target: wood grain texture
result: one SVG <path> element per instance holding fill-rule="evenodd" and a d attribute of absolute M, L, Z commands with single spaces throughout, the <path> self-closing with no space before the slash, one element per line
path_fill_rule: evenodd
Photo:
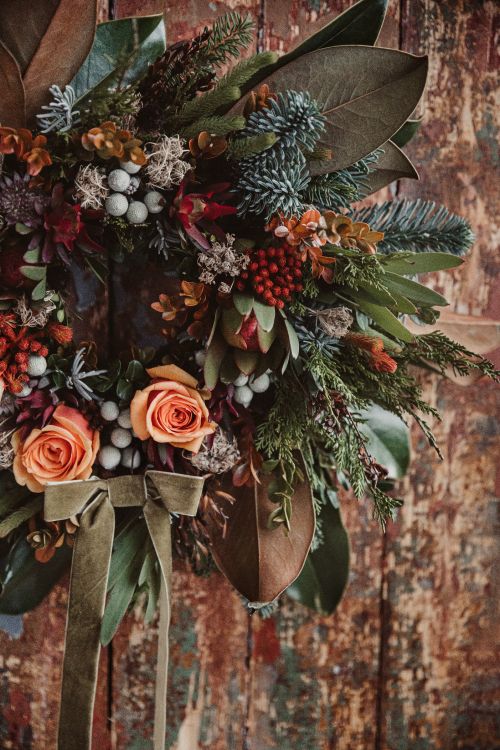
<path fill-rule="evenodd" d="M 384 538 L 370 518 L 370 503 L 343 498 L 344 518 L 352 538 L 352 571 L 349 589 L 336 615 L 321 618 L 286 600 L 270 620 L 247 615 L 237 595 L 219 575 L 197 580 L 178 565 L 175 571 L 167 748 L 176 750 L 499 750 L 500 692 L 494 646 L 497 635 L 499 583 L 492 570 L 498 555 L 498 434 L 498 389 L 483 380 L 464 388 L 426 375 L 423 381 L 427 398 L 446 415 L 436 429 L 445 459 L 439 462 L 416 429 L 413 433 L 413 470 L 401 489 L 407 500 L 398 520 Z M 500 318 L 500 296 L 493 291 L 498 268 L 498 207 L 494 179 L 498 161 L 495 116 L 495 35 L 500 15 L 494 0 L 393 0 L 380 44 L 431 55 L 430 77 L 422 130 L 408 151 L 423 177 L 421 183 L 404 183 L 398 193 L 441 201 L 469 218 L 479 239 L 464 269 L 439 276 L 435 286 L 453 300 L 452 308 L 461 313 Z M 39 609 L 24 618 L 24 629 L 20 638 L 0 633 L 0 748 L 7 750 L 53 750 L 66 602 L 65 587 L 59 587 Z M 103 660 L 94 732 L 95 746 L 101 750 L 137 750 L 150 747 L 156 640 L 156 626 L 145 627 L 136 612 L 130 614 Z M 259 47 L 285 51 L 352 3 L 348 0 L 244 0 L 206 3 L 199 0 L 114 0 L 118 16 L 166 12 L 169 41 L 192 36 L 227 8 L 250 11 L 259 23 Z M 104 344 L 110 335 L 119 349 L 131 338 L 153 341 L 158 322 L 148 314 L 149 299 L 160 282 L 152 267 L 138 271 L 130 265 L 119 272 L 111 290 L 111 317 L 104 291 L 76 280 L 82 335 L 92 329 Z M 118 303 L 125 292 L 135 305 Z"/>

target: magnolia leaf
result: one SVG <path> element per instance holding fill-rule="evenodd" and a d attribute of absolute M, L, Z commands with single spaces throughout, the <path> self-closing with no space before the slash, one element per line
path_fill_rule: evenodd
<path fill-rule="evenodd" d="M 392 336 L 410 344 L 413 340 L 413 336 L 403 324 L 399 321 L 397 317 L 386 308 L 376 304 L 359 299 L 358 304 L 361 310 L 367 314 L 375 323 Z"/>
<path fill-rule="evenodd" d="M 437 306 L 446 306 L 449 304 L 446 298 L 429 288 L 412 280 L 387 271 L 384 277 L 384 282 L 387 286 L 392 294 L 394 290 L 398 292 L 419 306 L 424 306 L 428 307 Z"/>
<path fill-rule="evenodd" d="M 322 506 L 320 513 L 320 521 L 323 534 L 323 541 L 314 551 L 310 552 L 300 576 L 288 587 L 287 594 L 293 599 L 323 614 L 331 614 L 337 607 L 342 597 L 348 582 L 350 550 L 348 535 L 343 525 L 339 508 L 334 507 L 329 501 Z"/>
<path fill-rule="evenodd" d="M 89 55 L 71 83 L 79 100 L 104 81 L 117 75 L 124 63 L 127 63 L 127 75 L 121 82 L 127 84 L 134 81 L 145 72 L 147 65 L 163 53 L 166 45 L 164 24 L 162 14 L 135 18 L 129 18 L 102 23 L 97 28 L 94 42 Z"/>
<path fill-rule="evenodd" d="M 0 125 L 15 127 L 22 127 L 25 123 L 25 96 L 20 69 L 14 57 L 1 40 L 0 43 Z"/>
<path fill-rule="evenodd" d="M 34 556 L 34 551 L 22 536 L 11 550 L 8 559 L 4 565 L 0 564 L 0 576 L 3 582 L 0 598 L 0 613 L 12 615 L 21 614 L 34 608 L 42 601 L 64 573 L 69 569 L 72 552 L 71 548 L 66 545 L 56 550 L 55 555 L 46 563 L 38 563 Z"/>
<path fill-rule="evenodd" d="M 392 142 L 402 149 L 415 135 L 419 128 L 422 122 L 422 118 L 418 119 L 410 119 L 392 136 Z"/>
<path fill-rule="evenodd" d="M 360 0 L 315 33 L 311 35 L 289 52 L 281 57 L 274 63 L 257 72 L 241 90 L 247 92 L 259 84 L 263 79 L 274 71 L 310 52 L 323 48 L 341 45 L 374 45 L 377 39 L 384 20 L 387 6 L 387 0 Z"/>
<path fill-rule="evenodd" d="M 365 178 L 367 188 L 363 190 L 363 195 L 367 196 L 379 190 L 393 182 L 402 178 L 419 179 L 418 173 L 414 166 L 404 153 L 393 141 L 389 140 L 381 147 L 383 151 L 373 169 Z"/>
<path fill-rule="evenodd" d="M 390 479 L 397 479 L 403 477 L 408 469 L 410 458 L 409 430 L 406 424 L 396 415 L 374 404 L 368 409 L 360 411 L 360 416 L 364 421 L 358 425 L 360 430 L 367 440 L 367 449 L 374 459 L 388 470 Z"/>
<path fill-rule="evenodd" d="M 224 533 L 218 525 L 209 523 L 208 530 L 213 558 L 219 568 L 238 591 L 251 602 L 269 602 L 279 596 L 296 578 L 302 569 L 313 539 L 315 524 L 313 504 L 310 487 L 307 480 L 297 484 L 292 500 L 291 530 L 287 532 L 283 526 L 268 528 L 268 517 L 278 506 L 268 498 L 269 477 L 261 475 L 261 483 L 250 487 L 235 488 L 229 484 L 222 488 L 236 497 L 236 502 L 225 508 L 227 523 Z"/>
<path fill-rule="evenodd" d="M 68 84 L 78 70 L 88 54 L 93 42 L 97 19 L 97 0 L 47 0 L 43 2 L 32 2 L 32 0 L 4 0 L 2 4 L 2 23 L 0 33 L 0 38 L 17 62 L 22 76 L 25 94 L 25 119 L 29 123 L 40 110 L 42 105 L 50 98 L 49 88 L 54 84 L 63 87 Z M 18 120 L 18 126 L 26 123 Z M 10 118 L 8 124 L 14 124 Z"/>
<path fill-rule="evenodd" d="M 332 159 L 324 162 L 319 161 L 311 163 L 311 174 L 320 174 L 346 168 L 383 145 L 398 131 L 415 108 L 422 94 L 425 85 L 428 64 L 427 57 L 417 57 L 400 51 L 366 46 L 353 46 L 348 45 L 317 50 L 289 63 L 271 74 L 264 82 L 269 85 L 271 90 L 307 90 L 318 103 L 326 119 L 326 130 L 319 145 L 333 149 Z M 243 103 L 239 102 L 232 111 L 241 109 Z"/>
<path fill-rule="evenodd" d="M 379 260 L 383 265 L 385 270 L 394 274 L 403 275 L 412 275 L 451 269 L 459 266 L 463 264 L 463 259 L 452 254 L 440 252 L 421 252 L 410 254 L 406 253 L 401 257 L 396 254 L 388 256 L 379 255 Z"/>

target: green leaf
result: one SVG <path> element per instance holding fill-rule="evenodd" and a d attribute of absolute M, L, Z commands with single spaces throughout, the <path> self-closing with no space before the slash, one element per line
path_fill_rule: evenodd
<path fill-rule="evenodd" d="M 271 347 L 276 337 L 277 331 L 274 329 L 267 331 L 259 327 L 257 331 L 257 336 L 261 352 L 267 353 Z"/>
<path fill-rule="evenodd" d="M 43 495 L 31 495 L 29 501 L 12 511 L 9 515 L 0 522 L 0 539 L 5 537 L 22 524 L 33 516 L 43 508 Z"/>
<path fill-rule="evenodd" d="M 241 373 L 234 360 L 232 351 L 228 351 L 221 364 L 220 370 L 219 377 L 222 382 L 226 384 L 232 384 L 237 378 Z"/>
<path fill-rule="evenodd" d="M 236 363 L 240 371 L 249 376 L 256 368 L 259 358 L 259 353 L 254 351 L 246 351 L 238 349 L 234 349 L 233 355 Z"/>
<path fill-rule="evenodd" d="M 422 118 L 418 119 L 410 119 L 393 135 L 392 140 L 394 144 L 401 148 L 405 146 L 415 135 L 419 128 L 422 122 Z"/>
<path fill-rule="evenodd" d="M 395 50 L 365 46 L 349 46 L 348 45 L 317 50 L 282 67 L 265 80 L 272 90 L 307 90 L 313 98 L 317 100 L 326 119 L 326 131 L 319 144 L 333 150 L 333 159 L 311 163 L 311 174 L 321 174 L 346 168 L 386 143 L 400 128 L 414 110 L 423 92 L 427 74 L 427 58 L 414 56 Z M 363 124 L 353 128 L 353 121 Z"/>
<path fill-rule="evenodd" d="M 15 227 L 15 231 L 19 234 L 22 235 L 27 235 L 32 233 L 33 229 L 30 227 L 24 224 L 20 223 L 16 223 Z M 24 260 L 27 262 L 31 262 L 25 257 L 24 255 Z M 32 261 L 35 262 L 37 261 Z"/>
<path fill-rule="evenodd" d="M 287 593 L 290 597 L 310 608 L 324 614 L 331 614 L 337 607 L 345 590 L 348 581 L 350 552 L 348 535 L 343 525 L 339 508 L 334 507 L 331 502 L 327 502 L 321 508 L 319 524 L 323 531 L 323 543 L 316 549 L 309 554 L 304 567 L 300 575 L 288 588 Z"/>
<path fill-rule="evenodd" d="M 368 409 L 360 411 L 360 416 L 364 421 L 359 426 L 360 431 L 367 439 L 367 449 L 377 462 L 384 466 L 388 470 L 390 479 L 397 479 L 403 477 L 408 469 L 410 458 L 409 430 L 406 424 L 396 415 L 375 404 Z"/>
<path fill-rule="evenodd" d="M 373 166 L 373 170 L 366 176 L 365 181 L 368 187 L 363 190 L 363 195 L 366 196 L 374 193 L 393 182 L 402 178 L 419 179 L 418 173 L 412 163 L 400 148 L 392 141 L 392 140 L 388 140 L 382 147 L 384 153 L 379 158 L 377 163 Z"/>
<path fill-rule="evenodd" d="M 125 373 L 125 377 L 132 382 L 136 382 L 144 379 L 145 375 L 145 370 L 141 362 L 137 360 L 131 360 L 128 365 Z"/>
<path fill-rule="evenodd" d="M 30 280 L 39 281 L 46 278 L 46 266 L 30 266 L 21 266 L 20 270 L 23 275 Z"/>
<path fill-rule="evenodd" d="M 241 90 L 249 91 L 260 83 L 265 76 L 270 76 L 272 72 L 309 53 L 323 48 L 341 45 L 374 45 L 377 39 L 384 20 L 387 6 L 387 0 L 360 0 L 314 34 L 305 39 L 302 43 L 280 58 L 273 64 L 259 71 Z"/>
<path fill-rule="evenodd" d="M 219 374 L 222 362 L 228 346 L 223 337 L 218 333 L 216 333 L 207 349 L 204 367 L 204 375 L 205 385 L 212 390 L 216 385 L 219 378 Z"/>
<path fill-rule="evenodd" d="M 32 299 L 35 301 L 41 300 L 45 297 L 46 291 L 46 281 L 45 276 L 34 288 L 32 291 Z"/>
<path fill-rule="evenodd" d="M 116 388 L 116 392 L 119 399 L 123 401 L 129 401 L 132 397 L 134 392 L 134 388 L 132 383 L 123 377 L 118 380 Z"/>
<path fill-rule="evenodd" d="M 390 272 L 386 272 L 384 279 L 390 291 L 394 290 L 420 306 L 430 307 L 435 306 L 446 306 L 450 303 L 443 296 L 421 284 L 394 273 Z"/>
<path fill-rule="evenodd" d="M 23 259 L 27 264 L 31 264 L 38 263 L 40 259 L 40 248 L 36 248 L 32 250 L 29 250 L 24 254 Z"/>
<path fill-rule="evenodd" d="M 3 584 L 0 596 L 0 613 L 12 615 L 21 614 L 34 608 L 42 601 L 63 574 L 69 568 L 72 552 L 71 548 L 64 546 L 58 549 L 52 559 L 43 564 L 36 561 L 34 557 L 34 551 L 22 536 L 11 550 L 9 558 L 3 567 L 2 576 Z"/>
<path fill-rule="evenodd" d="M 238 312 L 243 316 L 247 315 L 251 312 L 254 302 L 254 298 L 250 295 L 239 293 L 235 293 L 233 296 L 233 303 Z"/>
<path fill-rule="evenodd" d="M 165 30 L 162 14 L 135 18 L 129 18 L 102 23 L 97 28 L 93 45 L 89 54 L 79 71 L 71 83 L 78 99 L 82 99 L 92 90 L 107 79 L 112 79 L 119 71 L 124 62 L 128 60 L 127 74 L 122 83 L 129 84 L 138 79 L 146 70 L 148 64 L 152 62 L 164 52 L 166 45 Z"/>
<path fill-rule="evenodd" d="M 463 264 L 463 259 L 447 253 L 437 252 L 420 252 L 409 255 L 405 253 L 405 257 L 400 257 L 396 254 L 387 256 L 380 256 L 380 260 L 386 270 L 396 274 L 407 275 L 411 275 L 455 268 Z"/>
<path fill-rule="evenodd" d="M 298 357 L 300 349 L 300 345 L 298 337 L 295 330 L 290 322 L 286 318 L 284 321 L 287 335 L 288 339 L 289 347 L 292 358 L 295 359 Z"/>
<path fill-rule="evenodd" d="M 254 300 L 253 305 L 253 309 L 259 325 L 264 331 L 268 332 L 272 330 L 275 322 L 275 314 L 276 308 L 265 304 L 257 300 Z"/>
<path fill-rule="evenodd" d="M 108 584 L 109 595 L 101 627 L 101 642 L 103 646 L 108 645 L 115 633 L 132 600 L 144 561 L 145 547 L 148 537 L 148 532 L 145 523 L 142 519 L 127 528 L 125 532 L 116 538 L 111 563 Z"/>
<path fill-rule="evenodd" d="M 360 299 L 358 302 L 360 309 L 367 314 L 375 323 L 392 336 L 408 343 L 412 342 L 414 338 L 408 329 L 399 321 L 397 317 L 386 308 Z"/>

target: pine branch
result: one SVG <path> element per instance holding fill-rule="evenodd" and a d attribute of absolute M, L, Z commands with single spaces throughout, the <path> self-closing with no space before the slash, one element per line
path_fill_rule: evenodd
<path fill-rule="evenodd" d="M 381 152 L 379 150 L 370 154 L 346 169 L 312 178 L 304 197 L 304 201 L 322 209 L 337 210 L 341 208 L 350 208 L 352 203 L 362 199 L 368 187 L 367 178 L 373 167 L 377 162 Z"/>
<path fill-rule="evenodd" d="M 355 220 L 369 223 L 372 228 L 384 232 L 384 240 L 378 244 L 378 249 L 384 253 L 401 251 L 410 252 L 435 251 L 446 252 L 461 256 L 469 250 L 475 238 L 468 222 L 463 218 L 450 212 L 446 207 L 436 205 L 433 201 L 413 200 L 389 201 L 363 209 L 355 215 Z"/>
<path fill-rule="evenodd" d="M 238 161 L 252 157 L 272 147 L 277 142 L 277 137 L 275 133 L 269 132 L 254 136 L 250 136 L 245 138 L 234 138 L 229 145 L 227 152 L 228 158 Z"/>
<path fill-rule="evenodd" d="M 451 367 L 456 375 L 466 376 L 473 372 L 479 372 L 495 381 L 500 380 L 500 373 L 490 361 L 470 351 L 465 347 L 449 338 L 439 331 L 428 334 L 417 336 L 412 344 L 407 347 L 405 354 L 408 361 L 421 365 L 424 361 L 429 361 L 436 365 L 444 375 L 447 367 Z"/>
<path fill-rule="evenodd" d="M 241 97 L 241 90 L 236 86 L 230 85 L 222 87 L 217 87 L 186 102 L 177 115 L 173 116 L 169 123 L 169 127 L 172 132 L 179 130 L 184 126 L 195 121 L 203 118 L 207 118 L 213 115 L 220 109 L 229 107 Z"/>
<path fill-rule="evenodd" d="M 217 87 L 233 86 L 242 87 L 255 74 L 263 68 L 274 63 L 278 57 L 276 53 L 268 51 L 256 54 L 248 58 L 242 60 L 238 63 L 219 80 Z"/>
<path fill-rule="evenodd" d="M 226 135 L 231 132 L 242 130 L 245 126 L 245 118 L 241 116 L 214 116 L 200 119 L 193 123 L 185 127 L 180 131 L 180 135 L 185 138 L 191 138 L 196 136 L 203 131 L 207 131 L 215 135 Z"/>
<path fill-rule="evenodd" d="M 279 93 L 276 101 L 271 100 L 267 108 L 252 113 L 249 117 L 243 135 L 248 136 L 256 135 L 267 132 L 275 132 L 279 139 L 279 149 L 302 147 L 307 150 L 312 151 L 323 131 L 325 119 L 321 113 L 315 101 L 311 99 L 308 93 L 289 91 Z"/>
<path fill-rule="evenodd" d="M 307 172 L 305 159 L 301 151 L 294 149 L 279 152 L 275 147 L 255 157 L 240 162 L 240 176 L 237 187 L 242 196 L 238 206 L 239 214 L 243 216 L 250 214 L 263 214 L 266 220 L 270 219 L 273 214 L 280 213 L 289 216 L 301 213 L 303 209 L 303 205 L 300 195 L 306 188 L 309 180 Z"/>
<path fill-rule="evenodd" d="M 250 15 L 242 17 L 236 11 L 231 11 L 216 19 L 210 32 L 210 36 L 207 42 L 206 49 L 206 53 L 212 65 L 221 66 L 231 58 L 237 57 L 242 49 L 246 49 L 253 40 L 254 28 L 254 22 Z"/>

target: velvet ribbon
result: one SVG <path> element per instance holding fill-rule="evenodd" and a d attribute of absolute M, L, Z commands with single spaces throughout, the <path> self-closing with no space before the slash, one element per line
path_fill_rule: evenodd
<path fill-rule="evenodd" d="M 44 516 L 46 521 L 60 521 L 79 514 L 79 527 L 75 536 L 70 584 L 58 738 L 58 750 L 91 750 L 92 723 L 100 648 L 100 632 L 105 603 L 115 524 L 115 507 L 142 507 L 144 516 L 158 559 L 161 571 L 159 638 L 155 699 L 154 750 L 164 750 L 165 745 L 168 656 L 168 636 L 170 615 L 172 555 L 170 512 L 193 516 L 196 512 L 203 487 L 203 478 L 148 470 L 144 476 L 125 476 L 108 479 L 63 482 L 47 485 L 45 493 Z"/>

